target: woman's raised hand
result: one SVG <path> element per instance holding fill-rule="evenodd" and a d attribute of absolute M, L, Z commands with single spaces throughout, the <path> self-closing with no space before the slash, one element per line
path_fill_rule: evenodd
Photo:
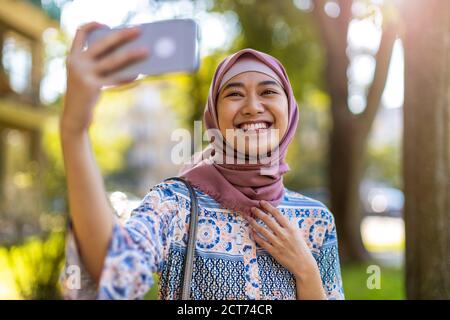
<path fill-rule="evenodd" d="M 136 38 L 140 32 L 139 28 L 134 27 L 116 31 L 110 34 L 104 38 L 92 44 L 88 49 L 84 49 L 86 38 L 90 32 L 105 25 L 95 22 L 91 22 L 78 28 L 66 61 L 67 71 L 67 89 L 63 114 L 61 118 L 61 130 L 73 133 L 81 133 L 88 129 L 91 123 L 93 110 L 99 98 L 102 87 L 120 85 L 133 81 L 136 77 L 130 78 L 121 78 L 113 73 L 128 65 L 147 58 L 148 53 L 145 48 L 123 52 L 118 52 L 114 50 L 120 46 Z"/>

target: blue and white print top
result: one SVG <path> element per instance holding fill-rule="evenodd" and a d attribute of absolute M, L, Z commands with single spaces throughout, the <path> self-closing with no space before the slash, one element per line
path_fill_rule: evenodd
<path fill-rule="evenodd" d="M 81 273 L 81 282 L 78 287 L 70 284 L 73 280 L 64 271 L 61 278 L 64 297 L 68 299 L 141 299 L 154 284 L 153 273 L 159 273 L 159 299 L 179 299 L 182 282 L 184 255 L 187 244 L 188 229 L 190 214 L 190 199 L 188 190 L 183 183 L 175 180 L 161 183 L 151 189 L 124 224 L 116 220 L 99 283 L 97 288 L 87 273 L 81 261 L 73 234 L 69 232 L 66 250 L 66 268 L 77 266 Z M 293 275 L 255 242 L 251 236 L 249 224 L 240 213 L 226 209 L 208 195 L 194 187 L 198 198 L 199 216 L 191 291 L 191 299 L 296 299 L 296 282 Z M 278 207 L 281 213 L 300 229 L 318 265 L 324 289 L 329 299 L 344 299 L 338 251 L 336 231 L 333 215 L 322 203 L 285 188 L 285 195 Z"/>

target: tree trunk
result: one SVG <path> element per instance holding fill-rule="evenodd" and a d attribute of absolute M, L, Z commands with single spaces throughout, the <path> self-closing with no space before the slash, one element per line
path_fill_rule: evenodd
<path fill-rule="evenodd" d="M 362 218 L 359 197 L 359 187 L 363 172 L 363 168 L 365 147 L 362 137 L 354 123 L 338 124 L 335 122 L 333 130 L 330 136 L 330 158 L 329 168 L 330 180 L 331 208 L 336 217 L 336 224 L 338 232 L 341 258 L 343 262 L 354 261 L 364 261 L 369 258 L 368 254 L 363 245 L 360 230 L 360 226 Z"/>
<path fill-rule="evenodd" d="M 330 18 L 323 11 L 326 0 L 316 0 L 314 14 L 319 25 L 326 50 L 327 63 L 326 70 L 327 87 L 331 100 L 332 128 L 329 141 L 329 185 L 331 196 L 331 209 L 336 219 L 340 250 L 341 261 L 365 261 L 369 259 L 369 255 L 364 247 L 360 231 L 360 226 L 362 217 L 359 193 L 359 186 L 363 176 L 367 139 L 378 110 L 385 85 L 394 42 L 396 37 L 397 26 L 395 21 L 388 21 L 383 23 L 383 32 L 378 52 L 376 56 L 376 67 L 373 81 L 369 89 L 366 108 L 363 113 L 357 115 L 351 113 L 348 104 L 348 82 L 347 71 L 349 64 L 347 53 L 347 31 L 352 17 L 351 13 L 352 1 L 344 0 L 339 1 L 341 13 L 338 18 Z"/>
<path fill-rule="evenodd" d="M 405 54 L 405 74 L 406 78 L 405 91 L 404 134 L 404 175 L 406 242 L 406 283 L 407 299 L 450 299 L 450 187 L 449 152 L 449 101 L 450 25 L 449 21 L 450 1 L 434 0 L 410 0 L 404 4 L 405 34 L 404 38 Z"/>

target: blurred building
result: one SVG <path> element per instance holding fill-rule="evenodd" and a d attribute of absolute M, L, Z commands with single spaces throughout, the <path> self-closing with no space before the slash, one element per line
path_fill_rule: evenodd
<path fill-rule="evenodd" d="M 159 85 L 153 84 L 145 84 L 138 86 L 135 90 L 135 102 L 127 114 L 125 121 L 133 141 L 132 145 L 128 153 L 127 167 L 136 174 L 129 176 L 127 180 L 133 184 L 133 192 L 140 196 L 145 195 L 151 187 L 168 177 L 176 175 L 178 168 L 171 160 L 171 154 L 172 148 L 175 143 L 171 141 L 171 134 L 177 127 L 177 121 L 175 113 L 163 100 L 161 96 L 161 90 L 165 83 L 160 81 Z M 137 177 L 132 180 L 132 176 Z"/>
<path fill-rule="evenodd" d="M 4 240 L 13 235 L 20 237 L 27 234 L 27 228 L 32 229 L 27 220 L 29 216 L 38 213 L 41 201 L 39 184 L 40 180 L 39 174 L 43 159 L 41 142 L 43 125 L 51 113 L 40 103 L 40 86 L 43 72 L 44 54 L 42 35 L 45 30 L 52 27 L 57 29 L 58 23 L 50 18 L 38 7 L 27 1 L 2 0 L 0 7 L 0 153 L 0 241 Z"/>

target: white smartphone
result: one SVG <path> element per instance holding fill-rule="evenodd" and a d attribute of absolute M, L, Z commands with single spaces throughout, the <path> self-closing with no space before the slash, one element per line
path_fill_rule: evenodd
<path fill-rule="evenodd" d="M 124 78 L 135 77 L 139 75 L 159 75 L 174 72 L 195 72 L 199 66 L 199 28 L 195 20 L 189 19 L 172 19 L 167 20 L 137 25 L 132 25 L 141 29 L 140 35 L 135 39 L 119 47 L 114 50 L 121 51 L 127 51 L 131 49 L 145 47 L 149 52 L 148 58 L 127 66 L 114 73 L 120 78 Z M 93 31 L 87 36 L 87 46 L 104 37 L 114 31 L 130 27 L 131 26 L 112 28 L 100 28 Z"/>

